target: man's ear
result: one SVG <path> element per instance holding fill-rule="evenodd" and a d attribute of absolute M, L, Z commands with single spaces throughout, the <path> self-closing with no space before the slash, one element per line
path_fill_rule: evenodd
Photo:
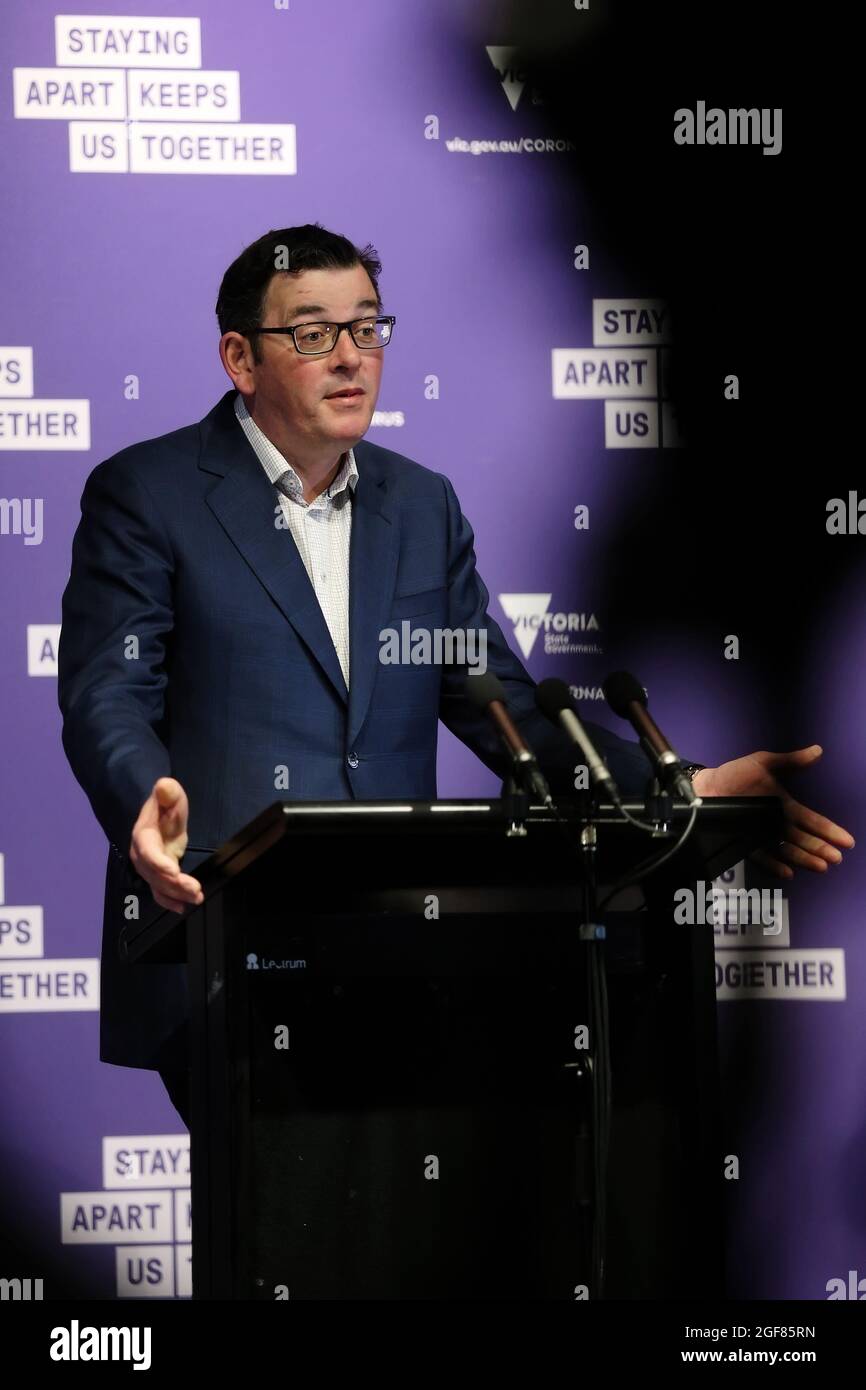
<path fill-rule="evenodd" d="M 255 363 L 251 341 L 237 331 L 229 331 L 220 338 L 219 351 L 223 367 L 237 389 L 244 395 L 253 395 L 255 388 Z"/>

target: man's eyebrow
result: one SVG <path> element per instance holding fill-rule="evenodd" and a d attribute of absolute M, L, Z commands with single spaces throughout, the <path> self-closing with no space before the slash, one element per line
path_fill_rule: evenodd
<path fill-rule="evenodd" d="M 327 309 L 319 304 L 304 303 L 294 306 L 288 313 L 288 319 L 291 320 L 303 315 L 327 314 Z M 374 309 L 378 314 L 379 305 L 376 300 L 367 298 L 357 302 L 355 307 L 356 313 L 360 310 Z"/>

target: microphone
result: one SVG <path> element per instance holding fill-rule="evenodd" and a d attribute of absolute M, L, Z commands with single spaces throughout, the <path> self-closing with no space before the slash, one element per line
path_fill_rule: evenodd
<path fill-rule="evenodd" d="M 641 744 L 656 768 L 659 781 L 664 787 L 670 784 L 683 800 L 690 804 L 703 804 L 694 788 L 677 754 L 648 712 L 646 692 L 636 678 L 628 672 L 620 671 L 608 676 L 601 685 L 608 703 L 615 713 L 630 722 L 639 736 Z"/>
<path fill-rule="evenodd" d="M 500 680 L 490 671 L 480 675 L 471 675 L 466 679 L 464 688 L 467 698 L 493 722 L 510 756 L 515 778 L 523 789 L 534 794 L 547 806 L 553 806 L 553 800 L 547 783 L 539 768 L 535 757 L 509 715 L 506 703 L 506 692 Z"/>
<path fill-rule="evenodd" d="M 621 797 L 614 778 L 592 742 L 577 714 L 569 689 L 563 681 L 553 678 L 544 679 L 536 688 L 535 695 L 537 706 L 550 721 L 562 727 L 573 743 L 578 746 L 587 766 L 592 782 L 604 791 L 615 805 L 621 806 Z"/>

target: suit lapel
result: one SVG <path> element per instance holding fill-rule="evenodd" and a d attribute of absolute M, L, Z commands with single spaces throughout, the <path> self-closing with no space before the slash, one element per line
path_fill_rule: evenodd
<path fill-rule="evenodd" d="M 359 474 L 353 504 L 350 563 L 350 674 L 348 740 L 350 750 L 361 729 L 368 710 L 379 665 L 380 632 L 387 622 L 396 581 L 399 540 L 399 526 L 394 507 L 389 504 L 387 481 L 378 450 L 362 441 L 354 449 Z"/>
<path fill-rule="evenodd" d="M 221 477 L 208 494 L 205 501 L 243 557 L 331 681 L 343 701 L 348 701 L 348 694 L 334 645 L 315 593 L 291 534 L 275 525 L 277 495 L 234 415 L 234 391 L 229 391 L 201 424 L 202 447 L 198 467 Z M 350 668 L 350 678 L 354 686 L 354 671 Z M 353 552 L 355 519 L 353 515 Z"/>

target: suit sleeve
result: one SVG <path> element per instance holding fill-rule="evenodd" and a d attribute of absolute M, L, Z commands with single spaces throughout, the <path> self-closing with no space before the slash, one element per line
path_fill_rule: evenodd
<path fill-rule="evenodd" d="M 165 717 L 166 655 L 173 624 L 172 591 L 174 560 L 165 529 L 153 501 L 133 469 L 109 461 L 97 467 L 86 482 L 81 502 L 81 518 L 73 540 L 71 570 L 62 601 L 62 620 L 58 656 L 58 699 L 63 718 L 62 741 L 67 758 L 116 854 L 125 857 L 135 821 L 157 778 L 170 774 L 170 757 L 159 733 Z"/>
<path fill-rule="evenodd" d="M 581 761 L 579 750 L 535 706 L 535 682 L 508 645 L 499 625 L 488 614 L 489 593 L 476 569 L 473 530 L 462 513 L 452 485 L 444 475 L 439 475 L 444 483 L 449 529 L 449 626 L 486 633 L 486 668 L 498 677 L 506 689 L 510 714 L 533 750 L 554 794 L 574 795 L 574 766 Z M 463 691 L 468 667 L 444 667 L 439 718 L 498 776 L 504 776 L 508 765 L 499 739 L 490 722 L 467 700 Z M 643 797 L 652 769 L 638 741 L 622 739 L 599 725 L 582 721 L 624 795 Z"/>

